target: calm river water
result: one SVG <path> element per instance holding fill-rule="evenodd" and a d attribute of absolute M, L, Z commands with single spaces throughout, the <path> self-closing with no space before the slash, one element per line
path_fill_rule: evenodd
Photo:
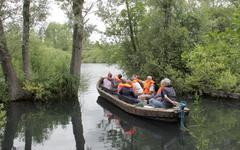
<path fill-rule="evenodd" d="M 196 101 L 188 100 L 188 106 L 191 110 L 190 115 L 186 123 L 187 131 L 181 131 L 178 124 L 174 123 L 168 123 L 152 121 L 134 117 L 122 111 L 110 104 L 100 97 L 96 89 L 96 83 L 100 76 L 104 76 L 109 72 L 116 74 L 122 71 L 115 66 L 110 66 L 103 64 L 82 64 L 82 71 L 87 82 L 86 87 L 79 93 L 79 101 L 74 101 L 64 102 L 60 104 L 40 105 L 25 102 L 10 105 L 5 118 L 6 122 L 0 130 L 1 149 L 13 149 L 22 150 L 26 149 L 41 150 L 73 150 L 77 149 L 94 150 L 186 150 L 191 150 L 195 149 L 210 150 L 216 149 L 221 150 L 240 150 L 240 102 L 224 100 L 201 98 L 200 101 Z"/>

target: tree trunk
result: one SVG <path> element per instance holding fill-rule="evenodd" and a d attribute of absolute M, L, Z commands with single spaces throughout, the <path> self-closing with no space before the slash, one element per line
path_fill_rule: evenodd
<path fill-rule="evenodd" d="M 30 0 L 24 0 L 23 9 L 23 25 L 22 42 L 22 51 L 23 63 L 23 67 L 24 75 L 25 79 L 29 79 L 30 77 L 29 60 L 29 38 L 30 22 L 30 15 L 29 11 L 30 7 Z"/>
<path fill-rule="evenodd" d="M 125 0 L 125 2 L 127 10 L 128 20 L 128 24 L 130 32 L 130 37 L 133 48 L 136 53 L 137 51 L 137 47 L 134 35 L 133 25 L 132 22 L 132 18 L 131 13 L 129 8 L 129 4 L 128 0 Z"/>
<path fill-rule="evenodd" d="M 2 18 L 0 18 L 0 58 L 3 74 L 4 72 L 5 79 L 7 83 L 8 87 L 9 95 L 11 100 L 15 100 L 19 99 L 23 97 L 24 93 L 19 84 L 18 79 L 14 70 L 13 65 L 12 65 L 10 56 L 8 52 L 5 35 L 4 32 Z"/>
<path fill-rule="evenodd" d="M 84 150 L 85 140 L 84 141 L 83 131 L 82 118 L 81 114 L 81 110 L 80 105 L 78 99 L 74 100 L 72 107 L 73 105 L 73 111 L 71 113 L 71 120 L 73 128 L 74 137 L 75 137 L 76 146 L 76 150 Z"/>
<path fill-rule="evenodd" d="M 18 125 L 22 115 L 22 111 L 18 109 L 18 104 L 16 103 L 10 103 L 10 105 L 7 112 L 6 116 L 7 118 L 4 133 L 3 140 L 1 142 L 1 150 L 9 150 L 13 149 L 13 146 L 14 140 L 17 130 Z"/>
<path fill-rule="evenodd" d="M 83 18 L 82 14 L 83 4 L 84 0 L 73 0 L 73 7 L 72 5 L 74 18 L 73 37 L 72 54 L 70 70 L 70 73 L 73 75 L 80 76 L 81 58 L 83 46 L 83 29 L 84 31 Z"/>
<path fill-rule="evenodd" d="M 25 128 L 25 150 L 31 150 L 32 148 L 32 133 L 33 135 L 32 131 L 32 127 L 31 122 L 27 122 L 29 123 L 26 123 Z"/>
<path fill-rule="evenodd" d="M 167 29 L 169 26 L 171 22 L 171 15 L 172 11 L 171 13 L 172 7 L 172 0 L 167 0 L 169 1 L 164 1 L 163 5 L 164 13 L 164 29 Z"/>

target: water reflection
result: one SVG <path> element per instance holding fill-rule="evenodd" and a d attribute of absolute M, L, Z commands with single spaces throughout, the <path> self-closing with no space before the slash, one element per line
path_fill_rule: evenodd
<path fill-rule="evenodd" d="M 53 103 L 46 105 L 36 104 L 29 102 L 13 103 L 9 104 L 6 115 L 6 123 L 2 141 L 1 144 L 1 149 L 4 150 L 17 149 L 14 145 L 14 139 L 17 137 L 25 141 L 25 145 L 24 146 L 25 150 L 32 150 L 32 143 L 44 143 L 49 137 L 54 129 L 56 129 L 60 124 L 64 129 L 64 126 L 68 125 L 71 119 L 73 132 L 75 140 L 77 150 L 83 150 L 85 141 L 84 141 L 81 115 L 80 106 L 78 100 L 71 100 L 58 103 Z"/>
<path fill-rule="evenodd" d="M 166 123 L 143 119 L 135 117 L 124 112 L 118 108 L 107 102 L 102 97 L 98 97 L 97 103 L 104 108 L 104 117 L 102 121 L 97 126 L 107 132 L 100 138 L 102 142 L 110 143 L 113 148 L 120 149 L 125 149 L 129 150 L 136 149 L 142 150 L 149 149 L 156 149 L 160 150 L 180 148 L 181 147 L 177 147 L 181 144 L 183 136 L 177 124 L 170 123 Z"/>
<path fill-rule="evenodd" d="M 102 106 L 104 110 L 104 116 L 102 121 L 98 123 L 98 128 L 102 129 L 106 132 L 101 137 L 101 142 L 110 144 L 112 148 L 128 150 L 136 149 L 163 150 L 172 149 L 181 150 L 210 150 L 214 149 L 225 150 L 236 150 L 240 149 L 240 136 L 239 132 L 240 126 L 240 111 L 236 103 L 229 102 L 219 103 L 219 101 L 205 100 L 206 99 L 197 100 L 193 103 L 190 102 L 191 111 L 190 118 L 187 123 L 188 132 L 183 132 L 180 130 L 178 125 L 174 124 L 164 123 L 138 118 L 128 114 L 122 111 L 118 108 L 104 100 L 104 98 L 98 97 L 97 103 Z"/>
<path fill-rule="evenodd" d="M 231 102 L 226 100 L 223 103 L 222 101 L 210 100 L 196 98 L 192 106 L 191 118 L 191 122 L 189 124 L 189 129 L 191 136 L 190 140 L 194 140 L 195 149 L 202 150 L 208 149 L 235 150 L 240 149 L 240 136 L 239 132 L 240 126 L 240 110 L 238 109 L 239 105 L 235 102 Z"/>

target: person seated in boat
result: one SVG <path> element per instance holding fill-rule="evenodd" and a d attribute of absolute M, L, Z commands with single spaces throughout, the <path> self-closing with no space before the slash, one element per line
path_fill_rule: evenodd
<path fill-rule="evenodd" d="M 137 75 L 134 74 L 132 77 L 132 82 L 133 90 L 136 95 L 138 95 L 138 96 L 143 94 L 143 89 L 141 85 L 140 86 L 140 81 Z"/>
<path fill-rule="evenodd" d="M 113 80 L 113 88 L 117 88 L 119 83 L 123 82 L 122 81 L 122 76 L 123 75 L 119 74 L 118 75 L 117 74 Z"/>
<path fill-rule="evenodd" d="M 143 80 L 143 93 L 139 95 L 139 96 L 138 98 L 142 100 L 147 100 L 151 98 L 152 98 L 153 95 L 155 91 L 154 84 L 155 83 L 152 79 L 152 76 L 147 76 L 147 78 L 144 82 Z"/>
<path fill-rule="evenodd" d="M 154 94 L 155 90 L 154 89 L 154 83 L 156 83 L 152 80 L 152 76 L 147 76 L 147 78 L 144 82 L 144 89 L 143 87 L 144 91 L 144 94 L 150 95 Z"/>
<path fill-rule="evenodd" d="M 132 90 L 133 90 L 132 85 L 130 81 L 125 79 L 120 79 L 122 80 L 121 83 L 118 84 L 117 90 L 118 94 L 123 87 L 128 88 Z"/>
<path fill-rule="evenodd" d="M 171 80 L 167 78 L 166 78 L 162 80 L 161 79 L 160 87 L 157 94 L 152 98 L 149 100 L 149 104 L 155 107 L 160 108 L 170 108 L 176 105 L 177 105 L 176 98 L 176 93 L 174 89 L 171 84 Z"/>
<path fill-rule="evenodd" d="M 131 104 L 138 103 L 141 101 L 137 99 L 137 97 L 134 92 L 131 84 L 131 81 L 127 81 L 123 79 L 122 80 L 122 84 L 121 82 L 118 86 L 118 90 L 119 94 L 125 97 L 127 99 L 123 99 L 125 100 L 129 103 Z"/>
<path fill-rule="evenodd" d="M 106 89 L 112 90 L 113 86 L 113 82 L 112 75 L 111 73 L 108 73 L 107 77 L 104 78 L 103 83 L 103 87 L 108 88 Z"/>

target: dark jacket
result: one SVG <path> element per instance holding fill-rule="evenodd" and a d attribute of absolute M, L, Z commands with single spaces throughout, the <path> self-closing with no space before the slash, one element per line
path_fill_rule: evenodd
<path fill-rule="evenodd" d="M 164 88 L 161 92 L 160 94 L 154 96 L 154 98 L 164 102 L 167 107 L 173 107 L 172 103 L 168 102 L 170 101 L 165 100 L 164 96 L 167 95 L 167 97 L 174 101 L 176 101 L 176 93 L 173 87 L 171 86 L 166 86 L 168 87 L 164 87 Z"/>
<path fill-rule="evenodd" d="M 138 103 L 141 101 L 139 100 L 138 100 L 136 95 L 134 93 L 132 89 L 133 88 L 126 87 L 122 87 L 120 91 L 119 90 L 119 94 L 123 96 L 125 98 L 122 98 L 122 100 L 128 103 L 133 104 Z"/>
<path fill-rule="evenodd" d="M 137 97 L 134 93 L 132 89 L 133 88 L 126 87 L 122 87 L 120 91 L 119 90 L 119 94 L 121 94 L 121 95 L 130 97 L 137 98 Z"/>

